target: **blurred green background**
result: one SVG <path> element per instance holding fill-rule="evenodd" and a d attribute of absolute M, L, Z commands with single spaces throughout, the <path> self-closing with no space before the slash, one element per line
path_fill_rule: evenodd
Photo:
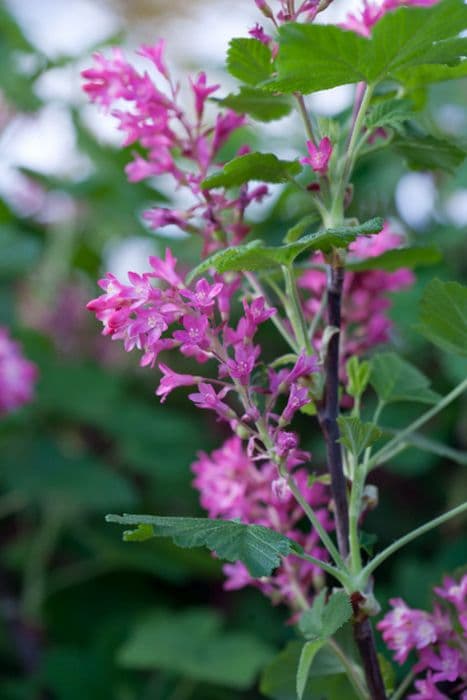
<path fill-rule="evenodd" d="M 141 224 L 140 213 L 149 204 L 171 196 L 149 184 L 128 185 L 122 170 L 130 155 L 120 150 L 110 117 L 97 114 L 80 94 L 80 72 L 96 47 L 120 42 L 130 46 L 167 34 L 169 55 L 180 74 L 204 68 L 216 79 L 222 75 L 223 52 L 230 34 L 244 34 L 257 17 L 253 2 L 223 3 L 205 0 L 194 3 L 150 0 L 106 2 L 13 0 L 0 6 L 0 324 L 9 326 L 41 373 L 34 403 L 0 421 L 0 614 L 0 699 L 5 700 L 199 700 L 261 697 L 256 682 L 259 669 L 293 637 L 286 610 L 274 608 L 255 590 L 224 593 L 220 563 L 203 550 L 180 550 L 164 540 L 132 545 L 121 543 L 121 530 L 103 522 L 107 512 L 201 515 L 189 467 L 199 450 L 210 450 L 224 441 L 223 429 L 207 414 L 194 410 L 180 390 L 162 408 L 154 395 L 157 373 L 137 368 L 137 355 L 126 356 L 116 344 L 99 336 L 99 326 L 83 306 L 99 292 L 95 281 L 106 270 L 144 269 L 145 258 L 166 246 Z M 394 346 L 430 376 L 437 391 L 446 392 L 465 372 L 465 363 L 444 357 L 414 332 L 418 297 L 431 276 L 465 281 L 467 274 L 467 164 L 449 179 L 422 173 L 408 173 L 403 162 L 386 154 L 367 159 L 358 170 L 353 211 L 363 218 L 386 212 L 399 220 L 414 240 L 439 245 L 444 262 L 418 273 L 415 287 L 393 298 Z M 377 536 L 377 547 L 384 546 L 404 531 L 456 503 L 467 489 L 465 460 L 409 450 L 373 477 L 380 490 L 380 508 L 369 516 L 364 528 Z M 466 554 L 460 523 L 455 521 L 411 545 L 381 569 L 375 592 L 385 608 L 389 597 L 399 595 L 415 606 L 429 606 L 431 588 L 445 573 L 465 564 Z M 465 138 L 467 123 L 467 83 L 455 81 L 419 96 L 428 120 L 458 138 Z M 430 426 L 429 435 L 458 449 L 467 449 L 467 404 L 457 401 Z M 286 193 L 269 203 L 259 234 L 276 241 L 302 205 Z M 284 125 L 279 121 L 260 136 L 247 129 L 244 136 L 251 143 L 268 140 L 284 151 L 301 147 L 301 131 L 292 123 L 289 142 L 283 142 Z M 349 91 L 344 89 L 311 100 L 311 104 L 327 116 L 348 105 Z M 421 410 L 416 406 L 397 404 L 385 414 L 385 423 L 398 428 Z M 171 244 L 187 264 L 196 256 L 197 245 L 174 239 Z M 317 436 L 305 422 L 306 440 L 318 464 L 324 454 Z M 346 9 L 342 2 L 335 7 L 336 17 Z"/>

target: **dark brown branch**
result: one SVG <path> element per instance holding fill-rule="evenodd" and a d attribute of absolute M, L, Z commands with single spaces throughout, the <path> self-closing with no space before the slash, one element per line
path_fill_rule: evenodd
<path fill-rule="evenodd" d="M 320 411 L 319 417 L 326 444 L 328 469 L 331 477 L 331 487 L 335 508 L 335 516 L 337 537 L 340 554 L 346 559 L 349 552 L 349 524 L 346 480 L 343 469 L 341 445 L 337 441 L 339 437 L 339 429 L 337 421 L 339 413 L 339 368 L 340 332 L 336 332 L 329 341 L 325 361 L 325 392 L 323 405 Z M 328 285 L 328 321 L 329 325 L 339 330 L 341 325 L 341 304 L 344 273 L 343 266 L 332 266 L 330 270 Z"/>
<path fill-rule="evenodd" d="M 369 617 L 360 622 L 355 622 L 353 627 L 354 637 L 356 643 L 363 663 L 366 681 L 370 694 L 371 700 L 386 700 L 386 693 L 377 655 L 372 626 Z"/>
<path fill-rule="evenodd" d="M 339 551 L 343 558 L 347 558 L 349 553 L 349 521 L 346 478 L 344 473 L 341 446 L 338 441 L 340 436 L 337 420 L 339 413 L 339 375 L 341 308 L 344 277 L 344 268 L 339 264 L 330 267 L 327 289 L 328 293 L 328 324 L 336 330 L 329 341 L 325 361 L 325 390 L 323 403 L 319 412 L 319 418 L 326 444 L 328 468 L 331 478 L 331 488 L 335 506 L 335 515 L 336 529 Z M 369 617 L 358 615 L 358 605 L 354 619 L 354 636 L 363 664 L 367 686 L 372 700 L 386 700 L 386 694 L 377 655 L 372 626 Z"/>

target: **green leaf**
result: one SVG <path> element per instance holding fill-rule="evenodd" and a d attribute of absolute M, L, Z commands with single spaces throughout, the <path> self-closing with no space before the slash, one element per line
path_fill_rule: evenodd
<path fill-rule="evenodd" d="M 249 243 L 216 252 L 191 271 L 187 278 L 188 283 L 198 276 L 211 269 L 221 272 L 246 270 L 251 271 L 266 269 L 279 265 L 290 265 L 299 255 L 307 250 L 311 252 L 318 251 L 329 252 L 334 248 L 342 248 L 347 246 L 360 235 L 367 235 L 378 233 L 383 227 L 383 219 L 377 217 L 357 226 L 345 226 L 306 235 L 295 242 L 276 247 L 269 247 L 259 240 L 254 240 Z"/>
<path fill-rule="evenodd" d="M 283 118 L 291 112 L 292 106 L 290 100 L 287 96 L 279 95 L 272 95 L 267 91 L 247 86 L 243 86 L 238 93 L 229 95 L 219 102 L 221 105 L 232 109 L 238 113 L 246 113 L 258 121 L 268 122 Z"/>
<path fill-rule="evenodd" d="M 349 395 L 355 398 L 362 396 L 368 385 L 371 372 L 371 361 L 360 361 L 357 356 L 352 356 L 346 364 L 346 371 L 348 378 L 347 391 Z"/>
<path fill-rule="evenodd" d="M 309 670 L 308 679 L 302 700 L 345 700 L 357 700 L 355 693 L 350 685 L 341 662 L 328 647 L 324 646 L 317 653 Z M 297 700 L 297 686 L 296 679 L 298 666 L 303 644 L 297 641 L 292 641 L 272 661 L 265 669 L 261 678 L 260 690 L 265 696 L 274 700 Z"/>
<path fill-rule="evenodd" d="M 421 300 L 420 307 L 418 330 L 429 340 L 443 350 L 467 358 L 467 287 L 455 282 L 444 282 L 438 279 L 434 279 L 426 286 Z"/>
<path fill-rule="evenodd" d="M 352 610 L 348 594 L 342 590 L 335 591 L 330 597 L 326 605 L 324 604 L 325 598 L 325 589 L 314 599 L 313 605 L 301 615 L 299 622 L 299 627 L 303 635 L 309 639 L 322 639 L 324 641 L 334 635 L 350 618 L 352 614 Z"/>
<path fill-rule="evenodd" d="M 302 237 L 305 234 L 306 230 L 312 227 L 315 227 L 319 221 L 319 215 L 315 214 L 309 214 L 304 217 L 297 222 L 293 227 L 288 230 L 284 238 L 284 243 L 291 243 L 296 241 Z"/>
<path fill-rule="evenodd" d="M 394 353 L 387 352 L 376 354 L 372 360 L 373 364 L 370 382 L 382 402 L 389 403 L 404 401 L 426 403 L 431 404 L 439 400 L 440 396 L 429 388 L 431 382 L 418 369 Z"/>
<path fill-rule="evenodd" d="M 364 124 L 367 129 L 372 130 L 382 127 L 397 127 L 403 122 L 413 118 L 414 114 L 411 101 L 407 99 L 398 99 L 394 98 L 377 103 L 371 107 L 365 117 Z"/>
<path fill-rule="evenodd" d="M 278 532 L 259 525 L 246 525 L 239 522 L 203 518 L 163 517 L 144 515 L 125 515 L 121 516 L 117 515 L 106 515 L 107 522 L 138 526 L 144 525 L 153 527 L 153 537 L 170 537 L 178 546 L 187 548 L 205 546 L 212 551 L 215 551 L 219 558 L 229 561 L 242 561 L 252 576 L 257 578 L 271 575 L 272 571 L 280 565 L 281 558 L 293 552 L 301 551 L 299 545 Z M 124 539 L 130 541 L 134 536 L 134 531 L 124 532 Z"/>
<path fill-rule="evenodd" d="M 406 161 L 409 167 L 416 170 L 445 170 L 452 173 L 464 160 L 466 156 L 466 151 L 454 142 L 428 134 L 418 133 L 412 129 L 403 135 L 397 134 L 391 142 L 391 147 L 395 149 Z"/>
<path fill-rule="evenodd" d="M 408 89 L 415 89 L 431 83 L 442 82 L 450 80 L 461 79 L 467 77 L 467 61 L 464 60 L 457 65 L 452 66 L 444 65 L 423 65 L 410 67 L 397 72 L 396 76 L 399 82 L 403 83 Z"/>
<path fill-rule="evenodd" d="M 279 160 L 274 154 L 256 153 L 250 153 L 235 158 L 224 165 L 221 171 L 210 176 L 202 182 L 203 189 L 210 189 L 220 187 L 231 187 L 238 186 L 253 180 L 274 183 L 286 182 L 292 177 L 300 172 L 302 168 L 298 161 L 289 161 Z"/>
<path fill-rule="evenodd" d="M 396 78 L 402 69 L 412 66 L 427 64 L 455 64 L 465 52 L 465 40 L 459 39 L 458 35 L 467 25 L 467 9 L 461 0 L 444 0 L 433 7 L 402 7 L 383 16 L 373 29 L 371 38 L 367 39 L 355 33 L 330 25 L 309 25 L 289 23 L 282 26 L 279 32 L 278 76 L 264 84 L 268 89 L 288 93 L 299 91 L 306 94 L 339 85 L 363 81 L 375 84 L 387 78 Z"/>
<path fill-rule="evenodd" d="M 382 435 L 382 431 L 373 423 L 362 422 L 357 416 L 341 416 L 337 419 L 340 428 L 341 436 L 339 441 L 349 450 L 356 460 L 360 457 L 361 453 L 369 446 L 375 443 Z"/>
<path fill-rule="evenodd" d="M 311 666 L 317 653 L 325 643 L 325 640 L 318 639 L 316 640 L 306 642 L 303 647 L 301 653 L 297 673 L 296 683 L 298 700 L 302 700 L 308 679 Z"/>
<path fill-rule="evenodd" d="M 421 266 L 429 266 L 438 263 L 442 257 L 440 250 L 435 246 L 418 246 L 414 247 L 397 248 L 387 251 L 378 256 L 368 258 L 360 260 L 350 259 L 346 264 L 346 269 L 357 272 L 371 270 L 384 270 L 390 272 L 406 267 L 413 268 Z"/>
<path fill-rule="evenodd" d="M 244 632 L 228 632 L 222 630 L 222 620 L 216 612 L 209 608 L 200 608 L 178 611 L 157 610 L 145 614 L 143 619 L 132 631 L 129 638 L 118 653 L 118 664 L 128 668 L 145 670 L 160 669 L 202 682 L 213 683 L 242 690 L 248 689 L 253 683 L 258 672 L 270 659 L 273 653 L 271 648 L 265 643 L 251 634 Z"/>
<path fill-rule="evenodd" d="M 227 68 L 230 74 L 248 85 L 256 85 L 268 79 L 272 72 L 272 57 L 271 50 L 264 44 L 258 40 L 253 38 L 235 38 L 230 41 L 227 56 Z"/>

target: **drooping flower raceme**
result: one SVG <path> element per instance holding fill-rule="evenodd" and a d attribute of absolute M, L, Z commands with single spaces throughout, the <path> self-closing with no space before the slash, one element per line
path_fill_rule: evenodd
<path fill-rule="evenodd" d="M 96 52 L 94 67 L 83 71 L 84 89 L 93 102 L 111 110 L 118 122 L 118 127 L 125 135 L 123 146 L 140 145 L 126 169 L 128 179 L 134 182 L 161 175 L 170 177 L 176 189 L 193 203 L 180 211 L 164 207 L 155 207 L 145 212 L 143 217 L 154 230 L 173 224 L 183 231 L 200 234 L 204 240 L 204 252 L 209 253 L 229 241 L 234 244 L 239 243 L 250 230 L 244 220 L 245 210 L 252 201 L 260 201 L 268 192 L 267 186 L 243 186 L 237 198 L 231 198 L 222 188 L 213 192 L 204 190 L 201 184 L 219 156 L 219 152 L 233 132 L 245 124 L 245 117 L 229 109 L 218 113 L 212 124 L 205 119 L 206 101 L 220 86 L 209 85 L 204 71 L 188 82 L 193 100 L 193 109 L 188 113 L 180 103 L 180 85 L 174 81 L 164 59 L 164 41 L 160 40 L 153 46 L 142 46 L 138 53 L 150 62 L 157 75 L 157 80 L 166 86 L 161 90 L 147 72 L 139 73 L 126 59 L 120 49 L 114 49 L 111 59 Z M 248 147 L 241 147 L 239 154 L 248 152 Z M 140 155 L 141 146 L 145 155 Z"/>
<path fill-rule="evenodd" d="M 0 414 L 8 413 L 31 401 L 33 397 L 35 383 L 37 378 L 37 367 L 23 356 L 19 343 L 13 341 L 10 337 L 8 329 L 0 326 Z"/>
<path fill-rule="evenodd" d="M 304 514 L 283 479 L 277 477 L 277 465 L 267 461 L 260 463 L 252 459 L 247 453 L 240 439 L 234 437 L 227 440 L 223 446 L 209 455 L 201 453 L 192 468 L 195 474 L 194 486 L 200 491 L 201 504 L 212 518 L 239 519 L 244 523 L 264 525 L 282 533 L 300 543 L 307 553 L 323 560 L 327 558 L 327 552 L 319 544 L 319 539 L 315 531 L 306 533 L 298 526 Z M 285 602 L 293 608 L 297 608 L 297 595 L 308 600 L 322 581 L 322 571 L 315 565 L 297 557 L 288 557 L 269 579 L 254 580 L 241 562 L 223 565 L 227 577 L 225 588 L 230 590 L 252 585 L 258 587 L 276 603 Z M 319 483 L 307 487 L 308 473 L 303 468 L 294 470 L 294 477 L 308 503 L 314 508 L 321 523 L 326 530 L 333 530 L 333 522 L 328 509 L 329 501 L 329 488 Z M 295 450 L 294 462 L 304 461 L 310 456 L 297 451 L 297 436 L 292 433 L 283 432 L 277 443 L 290 453 Z"/>
<path fill-rule="evenodd" d="M 452 697 L 467 698 L 467 574 L 458 581 L 446 577 L 442 585 L 434 589 L 438 598 L 432 613 L 410 608 L 400 599 L 394 599 L 390 601 L 393 608 L 380 622 L 378 626 L 388 647 L 395 652 L 394 659 L 399 663 L 404 663 L 412 651 L 416 653 L 418 660 L 414 668 L 415 673 L 423 672 L 427 675 L 415 682 L 416 693 L 409 695 L 410 700 L 447 700 Z"/>

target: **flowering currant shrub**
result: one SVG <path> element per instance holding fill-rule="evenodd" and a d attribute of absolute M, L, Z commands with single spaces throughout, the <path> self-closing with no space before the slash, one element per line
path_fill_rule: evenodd
<path fill-rule="evenodd" d="M 173 391 L 187 387 L 188 400 L 223 424 L 228 439 L 210 454 L 200 453 L 191 468 L 207 518 L 127 515 L 107 517 L 111 521 L 136 526 L 124 538 L 170 537 L 182 547 L 206 546 L 224 561 L 227 590 L 254 585 L 275 603 L 287 604 L 304 640 L 300 651 L 274 663 L 295 666 L 296 682 L 286 697 L 385 698 L 395 691 L 377 656 L 371 617 L 380 611 L 373 574 L 384 560 L 412 539 L 466 510 L 465 503 L 421 526 L 372 557 L 365 552 L 361 524 L 368 510 L 377 506 L 377 489 L 366 481 L 372 472 L 408 446 L 411 435 L 466 388 L 466 380 L 441 399 L 421 372 L 394 353 L 377 349 L 391 341 L 390 294 L 413 284 L 415 267 L 438 261 L 438 252 L 431 247 L 411 246 L 403 230 L 384 213 L 362 222 L 352 212 L 353 175 L 361 160 L 378 150 L 391 149 L 414 168 L 449 172 L 464 160 L 462 147 L 417 123 L 420 93 L 431 83 L 466 75 L 461 32 L 467 26 L 467 8 L 461 0 L 369 3 L 339 26 L 314 22 L 329 5 L 327 0 L 267 2 L 255 0 L 263 19 L 244 37 L 231 40 L 226 68 L 241 84 L 237 92 L 222 97 L 221 87 L 210 83 L 204 72 L 188 79 L 189 101 L 167 64 L 163 39 L 138 51 L 149 67 L 140 73 L 117 48 L 110 57 L 96 53 L 93 67 L 84 71 L 84 89 L 91 100 L 112 113 L 134 155 L 125 169 L 130 182 L 163 176 L 183 206 L 153 207 L 142 215 L 154 232 L 169 226 L 200 240 L 200 261 L 188 272 L 168 246 L 163 257 L 151 256 L 145 274 L 129 271 L 127 281 L 108 273 L 99 283 L 103 293 L 87 305 L 103 326 L 103 334 L 138 352 L 141 366 L 154 369 L 155 393 L 164 403 Z M 433 614 L 410 609 L 399 598 L 378 626 L 399 664 L 414 649 L 418 657 L 412 672 L 393 697 L 403 697 L 416 675 L 413 698 L 451 697 L 444 688 L 462 698 L 467 681 L 461 625 L 465 625 L 465 580 L 447 579 L 436 594 L 450 603 L 456 616 L 438 605 Z M 466 358 L 467 290 L 457 283 L 434 280 L 427 286 L 420 307 L 419 331 L 441 349 Z M 284 118 L 295 113 L 304 126 L 294 160 L 241 145 L 245 125 Z M 271 184 L 299 197 L 304 210 L 284 233 L 282 243 L 255 238 L 249 206 L 267 205 L 276 191 Z M 350 83 L 355 85 L 353 107 L 335 119 L 321 119 L 308 108 L 306 94 Z M 403 400 L 432 405 L 427 412 L 398 433 L 381 422 L 386 405 Z M 326 454 L 325 464 L 303 447 L 307 421 L 319 425 Z M 326 662 L 343 680 L 337 691 L 315 685 Z M 263 675 L 262 690 L 268 697 L 282 697 L 273 668 Z M 350 628 L 360 657 L 352 655 L 341 637 Z M 261 342 L 269 326 L 276 334 L 276 344 Z M 185 373 L 175 371 L 180 354 L 185 358 Z"/>

